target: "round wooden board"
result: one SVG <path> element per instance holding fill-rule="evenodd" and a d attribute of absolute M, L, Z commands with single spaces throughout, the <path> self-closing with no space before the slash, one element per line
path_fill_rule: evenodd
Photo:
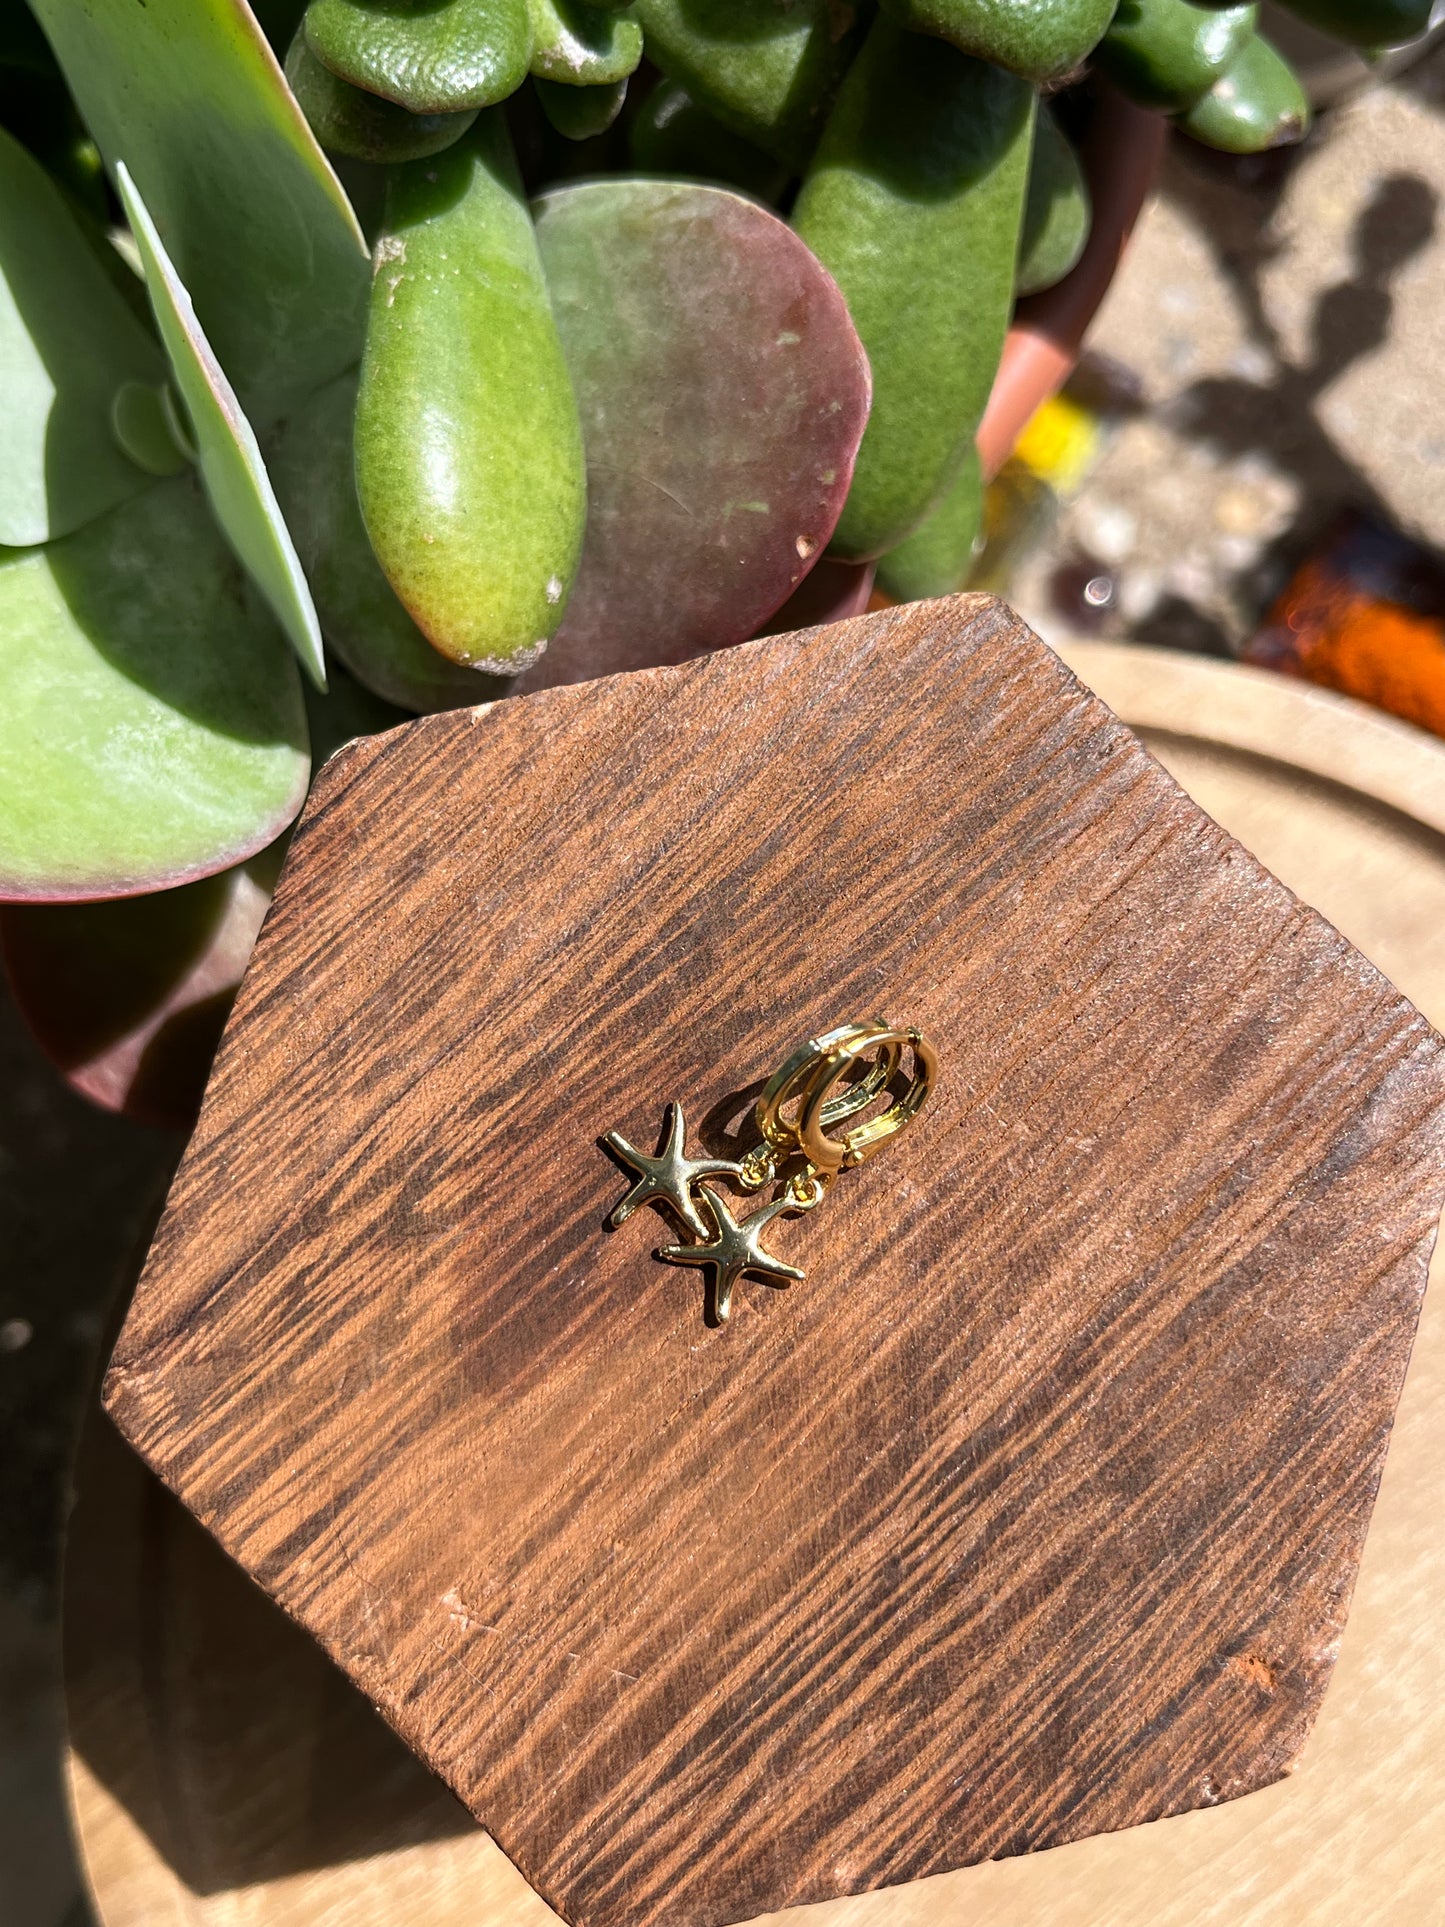
<path fill-rule="evenodd" d="M 97 1418 L 82 1447 L 66 1575 L 66 1664 L 71 1730 L 69 1777 L 75 1825 L 103 1927 L 541 1927 L 556 1917 L 313 1645 L 233 1567 Z M 1428 1298 L 1338 1669 L 1299 1772 L 1283 1784 L 1219 1808 L 788 1915 L 795 1927 L 918 1927 L 942 1920 L 986 1927 L 1371 1927 L 1433 1917 L 1445 1884 L 1445 1539 L 1437 1525 L 1445 1482 L 1445 1276 Z M 1377 962 L 1438 1026 L 1445 1028 L 1445 744 L 1336 696 L 1257 671 L 1164 652 L 1093 643 L 1068 650 L 1070 665 L 1144 735 L 1195 798 Z M 715 1820 L 727 1825 L 725 1788 Z"/>

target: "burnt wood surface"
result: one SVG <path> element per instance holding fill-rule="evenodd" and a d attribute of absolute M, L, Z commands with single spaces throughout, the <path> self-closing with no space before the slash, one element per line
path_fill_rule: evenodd
<path fill-rule="evenodd" d="M 1328 1679 L 1407 1357 L 1442 1189 L 1445 1083 L 1438 1038 L 1372 967 L 1195 807 L 1128 733 L 1001 604 L 957 597 L 653 671 L 426 720 L 342 751 L 316 784 L 107 1383 L 120 1426 L 230 1552 L 315 1635 L 561 1912 L 586 1926 L 725 1922 L 1211 1804 L 1275 1780 L 1297 1757 Z M 651 1213 L 603 1231 L 625 1182 L 595 1143 L 611 1127 L 642 1143 L 677 1097 L 712 1152 L 745 1093 L 806 1033 L 872 1011 L 925 1028 L 941 1052 L 940 1088 L 912 1132 L 769 1240 L 809 1276 L 785 1293 L 745 1281 L 727 1327 L 706 1326 L 697 1274 L 652 1261 L 672 1233 Z"/>

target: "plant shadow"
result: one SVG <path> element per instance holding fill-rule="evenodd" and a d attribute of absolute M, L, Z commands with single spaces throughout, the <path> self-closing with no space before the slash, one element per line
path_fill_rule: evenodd
<path fill-rule="evenodd" d="M 385 1856 L 471 1835 L 488 1863 L 494 1857 L 473 1817 L 424 1766 L 316 1644 L 255 1586 L 128 1449 L 97 1409 L 90 1415 L 80 1455 L 66 1569 L 64 1614 L 67 1705 L 72 1750 L 89 1774 L 122 1806 L 185 1889 L 200 1895 L 250 1890 L 303 1873 L 367 1859 L 384 1881 Z M 81 1796 L 76 1811 L 83 1845 L 94 1806 Z M 165 1911 L 154 1885 L 155 1911 Z"/>
<path fill-rule="evenodd" d="M 1229 462 L 1257 459 L 1297 486 L 1299 506 L 1288 527 L 1224 579 L 1230 598 L 1242 609 L 1262 613 L 1343 507 L 1393 525 L 1393 508 L 1322 418 L 1321 401 L 1347 371 L 1385 346 L 1390 338 L 1396 278 L 1434 241 L 1439 225 L 1439 193 L 1424 176 L 1400 168 L 1381 176 L 1352 226 L 1347 271 L 1315 299 L 1305 352 L 1293 357 L 1270 316 L 1265 294 L 1266 279 L 1292 246 L 1277 216 L 1297 163 L 1297 149 L 1233 161 L 1181 140 L 1175 143 L 1161 190 L 1211 248 L 1214 267 L 1234 294 L 1250 345 L 1270 368 L 1268 375 L 1211 375 L 1193 383 L 1171 402 L 1164 416 L 1172 431 Z M 1166 596 L 1124 631 L 1130 640 L 1224 655 L 1234 653 L 1222 624 L 1178 596 Z"/>

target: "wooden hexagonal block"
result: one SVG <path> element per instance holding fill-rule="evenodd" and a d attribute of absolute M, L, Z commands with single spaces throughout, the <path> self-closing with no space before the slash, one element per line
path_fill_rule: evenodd
<path fill-rule="evenodd" d="M 1290 1770 L 1324 1693 L 1378 1479 L 1444 1189 L 1445 1077 L 1440 1040 L 1367 962 L 1198 811 L 1129 733 L 997 602 L 965 597 L 419 723 L 343 750 L 315 786 L 106 1385 L 120 1427 L 241 1564 L 319 1639 L 565 1916 L 588 1927 L 703 1926 L 1058 1843 L 1246 1793 Z M 596 1142 L 612 1126 L 641 1144 L 676 1097 L 713 1152 L 744 1098 L 803 1035 L 875 1010 L 925 1028 L 940 1049 L 940 1087 L 912 1131 L 771 1238 L 808 1276 L 786 1292 L 745 1281 L 728 1325 L 705 1325 L 697 1274 L 653 1262 L 659 1219 L 603 1227 L 625 1184 Z"/>

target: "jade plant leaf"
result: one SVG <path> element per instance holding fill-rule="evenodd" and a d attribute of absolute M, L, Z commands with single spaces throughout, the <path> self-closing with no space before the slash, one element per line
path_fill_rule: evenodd
<path fill-rule="evenodd" d="M 536 97 L 551 127 L 569 141 L 579 143 L 591 140 L 607 131 L 617 120 L 626 101 L 628 82 L 625 78 L 613 83 L 582 86 L 536 78 L 533 82 Z"/>
<path fill-rule="evenodd" d="M 875 584 L 876 566 L 872 563 L 855 563 L 825 556 L 805 577 L 785 603 L 761 626 L 758 635 L 781 635 L 854 618 L 866 613 Z"/>
<path fill-rule="evenodd" d="M 648 57 L 711 115 L 799 172 L 806 165 L 838 86 L 852 58 L 871 10 L 853 0 L 676 0 L 636 0 L 632 10 L 643 29 Z"/>
<path fill-rule="evenodd" d="M 430 160 L 390 170 L 385 218 L 378 238 L 371 314 L 358 394 L 354 443 L 356 487 L 371 545 L 397 595 L 434 647 L 467 667 L 514 676 L 538 657 L 560 625 L 581 555 L 586 521 L 585 454 L 579 413 L 505 116 L 492 109 L 464 141 Z"/>
<path fill-rule="evenodd" d="M 1227 154 L 1249 155 L 1302 140 L 1311 125 L 1311 105 L 1298 74 L 1268 40 L 1257 34 L 1251 37 L 1224 76 L 1176 123 L 1188 136 Z"/>
<path fill-rule="evenodd" d="M 11 904 L 0 910 L 0 947 L 16 1006 L 38 1045 L 79 1093 L 99 1106 L 160 1127 L 187 1128 L 194 1120 L 216 1045 L 269 902 L 283 847 L 277 844 L 248 863 L 175 889 L 114 901 L 65 904 Z"/>
<path fill-rule="evenodd" d="M 966 451 L 957 476 L 923 523 L 878 563 L 878 582 L 883 591 L 897 602 L 909 602 L 954 594 L 965 587 L 972 572 L 984 516 L 984 484 L 977 446 L 971 445 Z"/>
<path fill-rule="evenodd" d="M 46 548 L 0 552 L 0 828 L 0 899 L 57 901 L 129 895 L 164 888 L 233 866 L 275 839 L 301 806 L 310 770 L 299 677 L 278 628 L 234 561 L 193 476 L 162 481 Z"/>
<path fill-rule="evenodd" d="M 846 496 L 870 401 L 868 365 L 836 285 L 802 242 L 769 211 L 733 192 L 709 186 L 638 179 L 585 182 L 548 192 L 537 204 L 537 233 L 558 326 L 578 399 L 587 454 L 589 514 L 582 564 L 565 620 L 542 660 L 516 680 L 527 690 L 697 654 L 750 637 L 795 590 L 828 543 Z"/>
<path fill-rule="evenodd" d="M 110 902 L 0 905 L 0 948 L 15 1003 L 38 1045 L 79 1093 L 100 1106 L 160 1127 L 187 1128 L 194 1122 L 218 1039 L 272 894 L 289 842 L 289 831 L 242 865 L 179 887 Z M 393 727 L 409 719 L 337 671 L 327 694 L 308 694 L 307 707 L 316 764 L 349 740 Z"/>
<path fill-rule="evenodd" d="M 164 376 L 164 363 L 155 341 L 124 301 L 50 176 L 9 134 L 0 129 L 0 492 L 0 545 L 29 546 L 69 532 L 149 484 L 149 476 L 126 457 L 113 434 L 111 412 L 116 393 L 131 382 L 152 386 Z"/>
<path fill-rule="evenodd" d="M 189 414 L 202 481 L 223 533 L 277 616 L 314 684 L 325 688 L 325 665 L 319 625 L 306 580 L 276 498 L 253 430 L 203 332 L 188 293 L 176 273 L 124 161 L 116 165 L 117 186 L 143 266 L 148 293 L 177 387 Z"/>
<path fill-rule="evenodd" d="M 643 31 L 634 19 L 604 12 L 579 0 L 528 0 L 533 40 L 530 72 L 542 80 L 579 86 L 613 85 L 626 79 L 637 69 L 643 54 Z"/>
<path fill-rule="evenodd" d="M 503 101 L 521 85 L 528 71 L 533 41 L 526 0 L 310 0 L 304 19 L 305 36 L 314 54 L 339 77 L 417 113 L 436 114 L 480 108 Z"/>
<path fill-rule="evenodd" d="M 476 110 L 442 115 L 419 115 L 352 85 L 335 74 L 313 55 L 302 31 L 297 31 L 286 54 L 285 72 L 292 91 L 322 147 L 333 153 L 375 164 L 398 164 L 436 154 L 460 138 L 476 119 Z"/>
<path fill-rule="evenodd" d="M 352 371 L 322 389 L 282 427 L 272 442 L 268 453 L 276 489 L 306 569 L 329 650 L 372 692 L 409 710 L 427 712 L 487 702 L 511 690 L 510 681 L 461 666 L 434 649 L 399 601 L 374 554 L 361 513 L 354 474 L 353 441 L 357 377 Z"/>
<path fill-rule="evenodd" d="M 250 420 L 263 431 L 305 395 L 359 358 L 369 278 L 366 246 L 345 195 L 286 85 L 278 61 L 242 0 L 32 0 L 80 108 L 108 164 L 126 162 L 197 310 L 200 321 Z"/>
<path fill-rule="evenodd" d="M 1037 115 L 1019 247 L 1015 286 L 1017 295 L 1035 293 L 1056 285 L 1078 262 L 1087 243 L 1092 219 L 1091 196 L 1080 162 L 1052 112 L 1042 103 Z"/>

